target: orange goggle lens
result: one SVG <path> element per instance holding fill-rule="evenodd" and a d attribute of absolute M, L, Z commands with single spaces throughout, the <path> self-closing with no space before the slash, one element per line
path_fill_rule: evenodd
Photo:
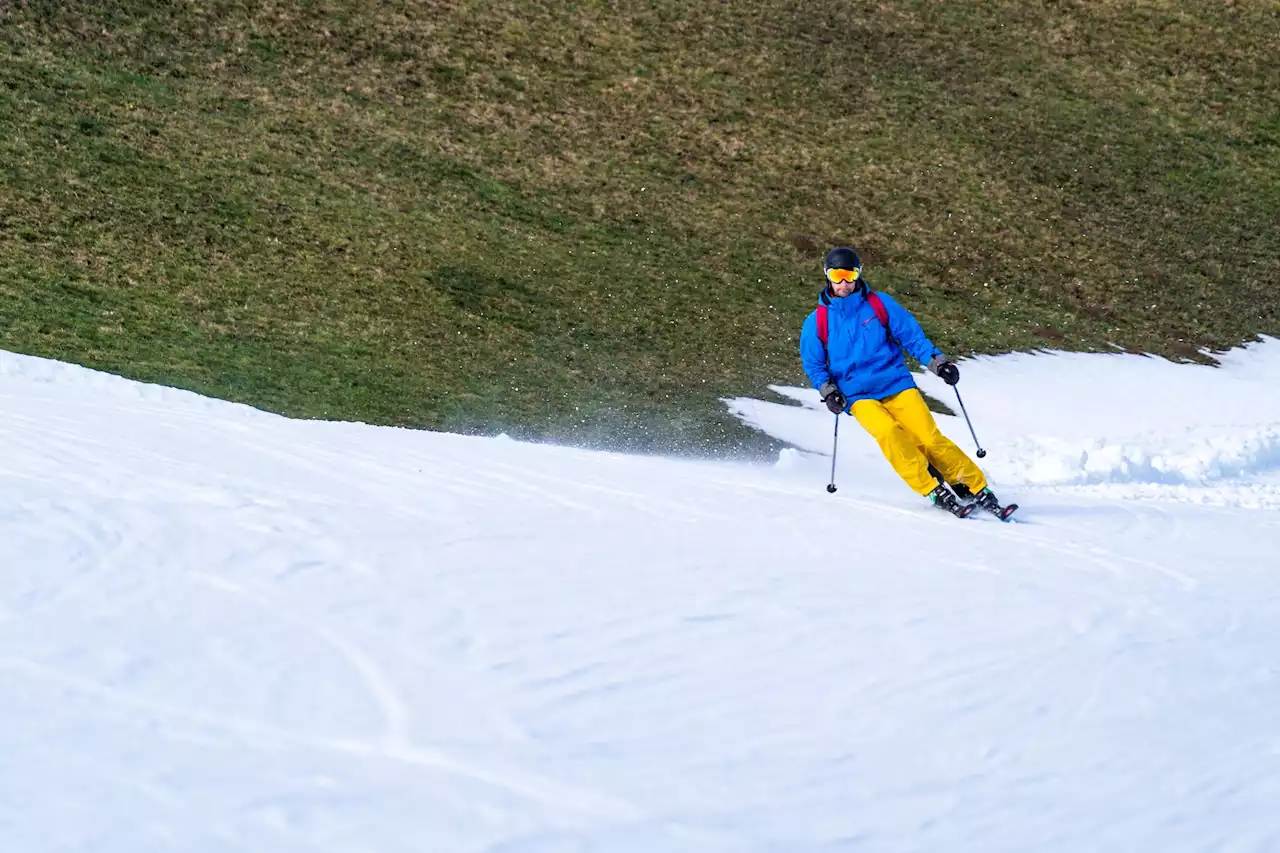
<path fill-rule="evenodd" d="M 827 278 L 833 283 L 844 282 L 852 282 L 857 280 L 860 275 L 860 269 L 831 269 L 826 271 Z"/>

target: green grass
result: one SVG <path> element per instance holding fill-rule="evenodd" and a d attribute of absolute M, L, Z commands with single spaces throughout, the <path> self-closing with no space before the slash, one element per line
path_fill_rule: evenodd
<path fill-rule="evenodd" d="M 469 2 L 0 2 L 0 346 L 200 391 L 293 415 L 528 436 L 640 449 L 715 452 L 768 445 L 727 419 L 718 398 L 804 381 L 796 353 L 799 326 L 821 284 L 819 262 L 827 246 L 848 241 L 862 250 L 871 282 L 912 307 L 936 342 L 954 355 L 1034 348 L 1129 349 L 1190 358 L 1280 329 L 1280 2 L 866 2 L 750 0 L 726 4 Z"/>

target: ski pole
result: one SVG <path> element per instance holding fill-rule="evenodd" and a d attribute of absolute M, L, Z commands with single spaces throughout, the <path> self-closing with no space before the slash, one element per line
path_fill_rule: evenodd
<path fill-rule="evenodd" d="M 968 415 L 962 400 L 957 386 L 952 386 L 956 393 L 957 399 L 970 431 L 977 449 L 976 454 L 978 458 L 984 458 L 987 452 L 982 447 L 976 436 L 972 423 Z"/>
<path fill-rule="evenodd" d="M 840 417 L 838 413 L 835 416 L 835 421 L 833 433 L 833 448 L 832 457 L 831 480 L 827 487 L 828 493 L 834 493 L 838 490 L 835 481 L 836 457 L 838 446 L 838 429 Z"/>

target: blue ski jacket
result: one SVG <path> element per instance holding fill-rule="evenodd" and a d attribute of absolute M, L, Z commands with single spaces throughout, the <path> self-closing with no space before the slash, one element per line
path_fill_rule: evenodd
<path fill-rule="evenodd" d="M 888 317 L 888 329 L 882 324 L 867 299 L 865 284 L 847 297 L 833 297 L 826 287 L 818 297 L 828 310 L 828 341 L 825 349 L 818 335 L 816 309 L 804 320 L 800 340 L 800 354 L 805 371 L 816 390 L 831 380 L 851 403 L 863 399 L 881 400 L 915 386 L 915 381 L 904 360 L 904 351 L 926 366 L 942 353 L 927 337 L 916 319 L 887 294 L 878 292 Z"/>

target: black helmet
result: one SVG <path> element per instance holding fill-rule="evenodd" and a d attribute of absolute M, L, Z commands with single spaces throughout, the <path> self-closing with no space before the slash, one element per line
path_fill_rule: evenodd
<path fill-rule="evenodd" d="M 828 252 L 824 260 L 824 272 L 834 269 L 861 269 L 862 265 L 860 258 L 855 250 L 849 247 L 837 247 Z"/>

